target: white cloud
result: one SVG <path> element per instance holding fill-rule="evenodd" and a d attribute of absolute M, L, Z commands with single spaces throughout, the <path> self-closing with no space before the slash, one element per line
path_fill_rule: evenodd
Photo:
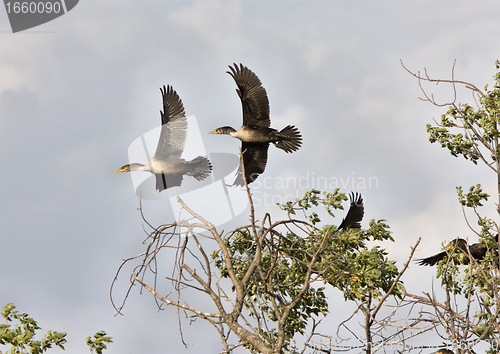
<path fill-rule="evenodd" d="M 64 34 L 69 36 L 70 40 L 93 51 L 98 62 L 113 60 L 121 58 L 132 50 L 131 46 L 138 46 L 137 40 L 139 35 L 143 32 L 148 30 L 149 24 L 145 22 L 148 16 L 146 12 L 150 4 L 141 2 L 127 1 L 88 1 L 79 3 L 75 10 L 68 13 L 64 18 L 70 26 L 59 29 Z"/>
<path fill-rule="evenodd" d="M 497 189 L 488 174 L 460 159 L 452 159 L 445 150 L 428 144 L 424 124 L 443 112 L 418 100 L 418 83 L 400 67 L 399 57 L 412 69 L 426 67 L 437 77 L 449 75 L 453 60 L 457 58 L 457 75 L 481 86 L 494 75 L 493 54 L 498 55 L 498 3 L 432 2 L 349 2 L 155 1 L 84 1 L 66 15 L 51 22 L 49 34 L 42 26 L 37 33 L 1 34 L 0 71 L 2 166 L 2 244 L 7 271 L 2 273 L 2 281 L 12 285 L 1 289 L 1 296 L 20 304 L 37 303 L 40 292 L 44 294 L 46 307 L 61 309 L 56 315 L 42 310 L 36 318 L 44 326 L 57 323 L 55 330 L 73 331 L 66 313 L 82 316 L 81 335 L 90 335 L 95 323 L 105 323 L 105 329 L 115 338 L 109 352 L 144 352 L 141 337 L 163 338 L 166 331 L 173 341 L 148 341 L 147 353 L 182 350 L 174 310 L 157 315 L 150 297 L 135 294 L 124 320 L 111 318 L 107 288 L 121 259 L 136 254 L 143 237 L 137 199 L 113 171 L 126 161 L 127 145 L 135 138 L 158 124 L 161 105 L 158 85 L 173 84 L 186 104 L 186 110 L 208 128 L 241 124 L 241 108 L 233 80 L 224 72 L 233 61 L 241 62 L 257 72 L 269 94 L 273 127 L 279 129 L 290 123 L 296 125 L 304 137 L 303 147 L 292 155 L 270 146 L 268 165 L 260 179 L 292 176 L 298 179 L 308 174 L 327 177 L 378 176 L 379 187 L 365 191 L 366 220 L 387 218 L 397 241 L 395 245 L 387 244 L 390 258 L 405 259 L 413 242 L 420 236 L 424 237 L 417 257 L 424 257 L 423 250 L 438 251 L 442 242 L 468 233 L 453 186 L 471 184 L 480 178 L 488 191 Z M 49 273 L 72 281 L 63 287 L 69 293 L 84 289 L 97 298 L 66 301 L 56 280 L 43 284 Z M 236 152 L 239 145 L 233 138 L 205 139 L 207 150 Z M 166 222 L 169 215 L 162 205 L 148 203 L 147 212 L 155 221 Z M 21 264 L 15 250 L 22 249 L 31 264 Z M 193 339 L 199 328 L 185 327 L 185 332 Z M 274 195 L 287 196 L 295 190 L 278 190 Z M 220 348 L 215 334 L 209 348 Z M 89 352 L 83 343 L 74 352 Z M 205 348 L 195 348 L 193 352 L 206 352 Z"/>
<path fill-rule="evenodd" d="M 185 31 L 186 40 L 200 41 L 204 45 L 213 46 L 219 50 L 233 50 L 243 46 L 247 45 L 247 37 L 243 35 L 244 19 L 242 16 L 242 3 L 238 1 L 198 1 L 190 4 L 177 10 L 173 11 L 168 14 L 168 20 L 176 31 Z"/>

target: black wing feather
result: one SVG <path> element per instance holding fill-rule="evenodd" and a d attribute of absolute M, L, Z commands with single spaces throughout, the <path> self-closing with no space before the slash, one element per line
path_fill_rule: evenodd
<path fill-rule="evenodd" d="M 230 71 L 226 72 L 231 75 L 235 81 L 238 87 L 237 92 L 242 103 L 243 119 L 243 126 L 260 127 L 270 127 L 270 122 L 269 103 L 266 91 L 263 87 L 257 75 L 245 66 L 234 64 L 234 68 L 229 65 Z"/>
<path fill-rule="evenodd" d="M 361 194 L 357 193 L 355 195 L 352 191 L 349 196 L 351 203 L 349 210 L 346 216 L 340 224 L 339 229 L 354 228 L 361 228 L 360 222 L 362 221 L 364 214 L 363 198 L 362 198 Z"/>
<path fill-rule="evenodd" d="M 433 266 L 443 259 L 447 256 L 447 252 L 445 251 L 444 251 L 432 256 L 422 259 L 417 260 L 418 264 L 420 265 L 429 266 Z"/>
<path fill-rule="evenodd" d="M 266 166 L 267 160 L 269 143 L 258 143 L 260 144 L 242 142 L 243 160 L 244 165 L 245 169 L 245 177 L 247 181 L 247 184 L 249 184 L 256 180 L 258 176 L 264 172 Z M 241 164 L 238 171 L 238 175 L 234 182 L 234 185 L 244 186 L 245 184 L 242 174 Z"/>

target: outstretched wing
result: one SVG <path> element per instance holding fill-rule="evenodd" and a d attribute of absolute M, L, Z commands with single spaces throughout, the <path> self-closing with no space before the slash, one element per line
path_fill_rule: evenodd
<path fill-rule="evenodd" d="M 364 211 L 363 200 L 361 194 L 357 193 L 355 195 L 352 191 L 349 196 L 351 203 L 350 207 L 346 216 L 340 224 L 339 229 L 354 228 L 362 228 L 360 223 L 362 220 L 364 215 Z"/>
<path fill-rule="evenodd" d="M 242 102 L 243 120 L 243 126 L 270 127 L 269 106 L 266 90 L 262 86 L 261 82 L 257 76 L 249 69 L 241 64 L 239 67 L 234 63 L 234 68 L 229 65 L 230 71 L 226 72 L 231 75 L 235 81 L 238 87 L 236 90 Z"/>
<path fill-rule="evenodd" d="M 417 261 L 419 265 L 429 266 L 433 266 L 443 259 L 447 256 L 447 252 L 445 251 L 444 251 L 432 256 L 422 259 L 415 260 Z"/>
<path fill-rule="evenodd" d="M 166 87 L 160 88 L 163 100 L 163 111 L 160 111 L 161 116 L 162 126 L 157 148 L 154 157 L 161 160 L 173 159 L 179 159 L 184 149 L 187 133 L 187 121 L 182 101 L 174 89 L 170 85 Z"/>
<path fill-rule="evenodd" d="M 242 142 L 243 160 L 244 165 L 245 169 L 245 177 L 248 185 L 249 184 L 256 180 L 258 176 L 264 172 L 266 166 L 267 160 L 267 155 L 269 143 L 257 143 L 259 144 Z M 238 175 L 234 182 L 234 185 L 244 186 L 245 182 L 243 178 L 241 163 L 238 171 Z"/>
<path fill-rule="evenodd" d="M 467 241 L 458 237 L 457 239 L 453 240 L 447 244 L 443 251 L 435 255 L 422 259 L 416 259 L 419 265 L 429 266 L 433 266 L 456 250 L 460 250 L 466 254 L 468 254 L 467 249 Z M 456 264 L 469 264 L 469 259 L 458 260 L 455 258 L 453 258 L 453 262 L 456 266 Z M 472 245 L 471 248 L 474 246 L 476 245 Z M 472 255 L 472 248 L 471 253 Z"/>

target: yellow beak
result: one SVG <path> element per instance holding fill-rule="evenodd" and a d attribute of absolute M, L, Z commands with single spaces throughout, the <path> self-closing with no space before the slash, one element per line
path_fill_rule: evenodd
<path fill-rule="evenodd" d="M 218 130 L 214 130 L 214 131 L 207 133 L 210 134 L 220 134 Z"/>

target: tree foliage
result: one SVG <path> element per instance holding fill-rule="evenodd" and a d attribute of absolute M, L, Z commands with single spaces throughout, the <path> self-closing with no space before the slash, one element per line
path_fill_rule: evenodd
<path fill-rule="evenodd" d="M 331 192 L 309 191 L 301 198 L 281 205 L 273 216 L 267 213 L 257 220 L 250 190 L 246 184 L 250 208 L 249 223 L 228 232 L 220 231 L 178 198 L 179 204 L 191 215 L 191 219 L 152 227 L 143 216 L 148 229 L 143 252 L 126 260 L 119 269 L 119 274 L 129 262 L 136 262 L 130 280 L 130 287 L 116 311 L 121 312 L 131 290 L 137 285 L 151 293 L 161 310 L 164 306 L 172 306 L 178 309 L 180 331 L 183 342 L 182 315 L 191 323 L 200 318 L 213 326 L 220 336 L 225 354 L 243 346 L 254 353 L 311 352 L 332 353 L 337 350 L 362 350 L 367 354 L 385 349 L 387 345 L 400 345 L 398 352 L 422 350 L 423 346 L 411 346 L 410 339 L 431 331 L 456 350 L 456 354 L 473 353 L 472 348 L 477 341 L 487 341 L 490 353 L 497 353 L 500 340 L 500 314 L 498 248 L 498 222 L 483 215 L 482 209 L 489 201 L 490 195 L 477 183 L 467 190 L 457 186 L 458 200 L 464 211 L 471 210 L 478 226 L 465 219 L 487 251 L 483 259 L 474 259 L 469 252 L 453 250 L 438 264 L 437 273 L 444 290 L 444 297 L 435 293 L 411 294 L 406 291 L 402 278 L 421 239 L 412 247 L 407 262 L 399 269 L 380 243 L 394 241 L 385 220 L 370 220 L 367 228 L 335 226 L 336 217 L 348 197 L 337 189 Z M 427 126 L 430 141 L 448 149 L 453 156 L 461 156 L 476 165 L 482 161 L 500 182 L 498 132 L 500 97 L 500 74 L 496 73 L 493 88 L 482 91 L 470 83 L 455 80 L 453 70 L 451 80 L 432 79 L 426 74 L 409 72 L 417 78 L 426 100 L 439 107 L 449 107 L 439 122 Z M 330 315 L 331 306 L 326 295 L 327 286 L 340 291 L 345 301 L 357 304 L 354 313 L 340 324 L 335 336 L 330 329 L 319 331 L 322 318 Z M 450 84 L 455 95 L 453 102 L 439 103 L 424 89 L 423 82 L 444 83 Z M 338 329 L 345 328 L 359 341 L 360 345 L 343 348 L 338 344 Z M 473 103 L 458 103 L 456 98 L 459 87 L 472 92 Z M 199 296 L 184 298 L 190 292 L 204 296 L 213 304 L 208 309 Z M 352 320 L 362 325 L 357 330 L 346 326 Z M 168 287 L 159 280 L 165 278 L 171 282 Z M 284 212 L 286 217 L 275 218 Z M 500 197 L 500 183 L 497 193 Z"/>
<path fill-rule="evenodd" d="M 98 354 L 102 354 L 103 350 L 107 348 L 107 343 L 112 343 L 112 337 L 107 336 L 105 331 L 99 331 L 91 337 L 90 336 L 86 338 L 86 343 L 89 347 L 92 353 L 94 351 Z"/>
<path fill-rule="evenodd" d="M 6 322 L 5 324 L 0 324 L 0 345 L 11 345 L 11 348 L 4 354 L 22 354 L 26 353 L 35 354 L 40 354 L 45 352 L 53 346 L 58 347 L 64 350 L 64 345 L 67 341 L 65 332 L 57 332 L 49 330 L 44 336 L 42 340 L 35 340 L 34 338 L 36 331 L 41 329 L 37 322 L 27 314 L 16 311 L 14 304 L 10 303 L 3 307 L 2 315 Z M 106 343 L 112 343 L 111 337 L 106 337 L 104 330 L 96 333 L 93 337 L 88 337 L 86 341 L 88 346 L 90 347 L 90 351 L 99 354 L 106 348 Z"/>
<path fill-rule="evenodd" d="M 434 313 L 427 319 L 436 331 L 441 327 L 445 332 L 441 337 L 453 345 L 457 353 L 473 353 L 473 346 L 482 341 L 488 346 L 487 353 L 498 353 L 500 345 L 500 298 L 499 294 L 500 284 L 500 271 L 498 258 L 499 242 L 499 224 L 494 220 L 483 215 L 481 209 L 488 201 L 490 194 L 484 192 L 480 184 L 475 184 L 466 193 L 462 186 L 456 187 L 459 202 L 464 210 L 466 221 L 472 232 L 478 236 L 481 244 L 488 249 L 482 261 L 475 259 L 470 252 L 465 253 L 457 249 L 446 258 L 440 261 L 437 268 L 437 274 L 445 290 L 445 298 L 439 301 L 435 294 L 422 296 L 407 294 L 407 296 L 435 309 Z M 481 162 L 487 166 L 498 183 L 496 208 L 499 213 L 498 204 L 500 193 L 499 135 L 498 126 L 500 119 L 500 62 L 497 61 L 493 88 L 489 90 L 487 84 L 483 90 L 468 82 L 456 80 L 453 67 L 451 80 L 434 79 L 429 77 L 426 70 L 423 74 L 409 72 L 418 79 L 424 96 L 423 100 L 439 107 L 448 106 L 448 110 L 441 116 L 441 120 L 433 125 L 427 124 L 430 143 L 437 143 L 449 150 L 452 156 L 461 156 L 475 165 Z M 423 86 L 421 82 L 447 83 L 451 85 L 454 93 L 453 102 L 439 103 Z M 472 94 L 472 103 L 457 103 L 457 92 L 460 88 L 467 90 Z M 473 226 L 467 215 L 466 210 L 471 210 L 476 220 L 477 227 Z M 464 267 L 454 263 L 464 263 L 466 258 L 468 265 Z"/>
<path fill-rule="evenodd" d="M 164 304 L 178 307 L 184 311 L 189 319 L 203 318 L 213 325 L 219 333 L 226 352 L 242 346 L 253 352 L 274 353 L 298 351 L 297 335 L 306 335 L 306 329 L 313 323 L 313 332 L 321 318 L 329 314 L 328 303 L 324 290 L 326 286 L 332 286 L 343 292 L 345 299 L 361 303 L 359 307 L 372 320 L 378 310 L 373 304 L 384 301 L 389 295 L 401 296 L 403 288 L 398 269 L 380 246 L 369 247 L 369 241 L 392 241 L 388 226 L 382 221 L 371 221 L 368 229 L 340 229 L 336 226 L 322 221 L 324 213 L 330 221 L 347 197 L 337 189 L 331 193 L 322 193 L 316 190 L 309 191 L 301 199 L 278 206 L 286 213 L 287 217 L 274 222 L 269 214 L 264 214 L 259 223 L 255 218 L 251 195 L 248 193 L 251 206 L 249 224 L 223 234 L 178 199 L 184 209 L 191 213 L 195 220 L 178 222 L 154 228 L 148 234 L 147 250 L 138 257 L 142 262 L 134 269 L 131 286 L 137 283 L 155 295 L 160 307 Z M 159 264 L 161 250 L 175 249 L 175 258 L 172 276 L 166 277 L 172 282 L 174 290 L 165 295 L 159 295 L 158 272 L 165 267 Z M 181 301 L 182 294 L 189 290 L 203 293 L 215 304 L 216 312 L 208 312 Z M 302 345 L 306 348 L 313 334 L 312 332 Z M 237 336 L 236 343 L 229 340 L 231 333 Z M 138 259 L 134 256 L 124 263 Z M 116 309 L 121 311 L 123 305 Z"/>
<path fill-rule="evenodd" d="M 15 310 L 15 306 L 11 303 L 3 307 L 2 316 L 6 320 L 6 324 L 0 324 L 0 345 L 11 345 L 11 349 L 4 353 L 16 354 L 27 353 L 38 354 L 43 353 L 54 346 L 64 349 L 65 339 L 66 333 L 49 331 L 45 333 L 42 340 L 34 340 L 36 330 L 42 329 L 38 325 L 36 321 L 25 313 L 20 313 Z"/>

